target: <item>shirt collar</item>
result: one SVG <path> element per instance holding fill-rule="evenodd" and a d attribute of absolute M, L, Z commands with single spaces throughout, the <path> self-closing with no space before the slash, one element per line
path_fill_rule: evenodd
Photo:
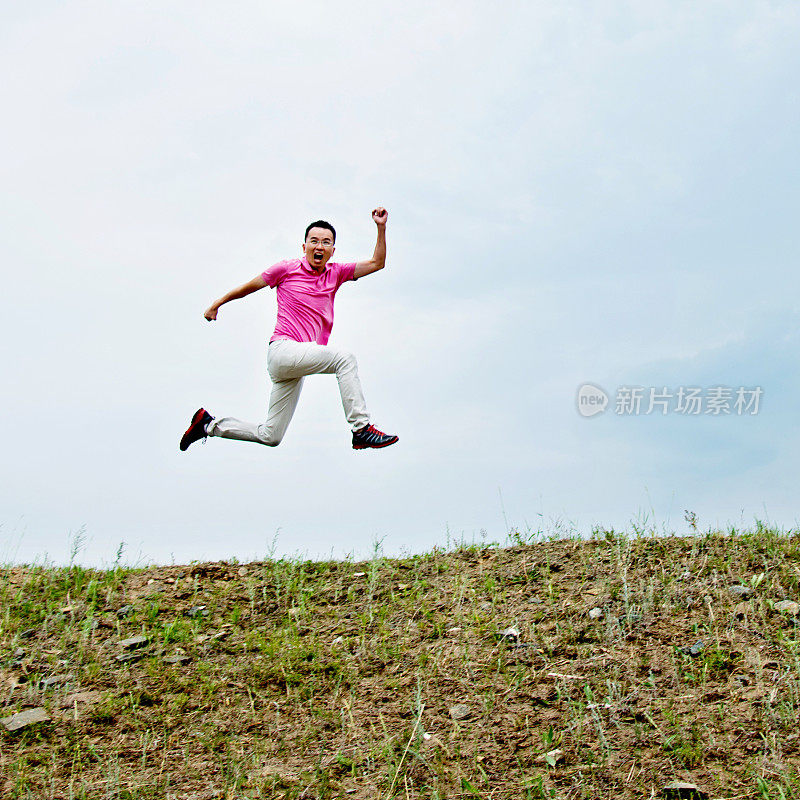
<path fill-rule="evenodd" d="M 322 275 L 327 269 L 327 263 L 322 270 L 318 271 L 313 268 L 310 264 L 304 255 L 301 259 L 301 266 L 306 270 L 317 276 Z"/>

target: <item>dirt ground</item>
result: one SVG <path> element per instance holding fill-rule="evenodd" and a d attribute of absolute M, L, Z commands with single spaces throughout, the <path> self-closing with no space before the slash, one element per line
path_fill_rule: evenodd
<path fill-rule="evenodd" d="M 10 732 L 0 726 L 0 786 L 2 798 L 553 798 L 646 797 L 800 798 L 800 663 L 798 656 L 800 538 L 760 527 L 755 530 L 669 538 L 629 537 L 606 531 L 591 540 L 536 541 L 511 547 L 479 546 L 400 559 L 318 563 L 287 559 L 249 564 L 214 563 L 101 571 L 33 566 L 0 570 L 0 717 L 42 707 L 50 719 Z M 674 780 L 697 786 L 672 794 L 663 788 Z"/>

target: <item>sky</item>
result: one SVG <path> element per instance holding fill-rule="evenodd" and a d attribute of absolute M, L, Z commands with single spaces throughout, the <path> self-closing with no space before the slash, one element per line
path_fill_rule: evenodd
<path fill-rule="evenodd" d="M 278 557 L 340 558 L 420 552 L 462 541 L 500 541 L 515 529 L 530 535 L 588 534 L 595 528 L 687 533 L 686 510 L 696 513 L 701 530 L 752 526 L 758 520 L 787 530 L 797 528 L 800 378 L 798 276 L 800 196 L 800 6 L 793 2 L 442 2 L 103 3 L 66 1 L 4 4 L 1 34 L 0 251 L 4 299 L 0 321 L 0 402 L 4 433 L 0 459 L 0 562 L 112 563 L 121 547 L 128 564 Z M 265 349 L 275 321 L 276 296 L 270 288 L 223 307 L 212 325 L 202 318 L 209 303 L 281 259 L 299 256 L 307 222 L 327 218 L 337 227 L 336 260 L 367 259 L 376 241 L 371 209 L 389 209 L 387 269 L 339 290 L 332 343 L 354 351 L 373 423 L 401 439 L 387 450 L 354 452 L 333 376 L 309 377 L 288 433 L 278 449 L 212 438 L 181 453 L 176 446 L 195 408 L 262 422 L 269 392 Z M 584 383 L 608 399 L 604 411 L 588 416 L 577 396 Z M 699 414 L 679 409 L 689 388 L 700 398 Z M 738 390 L 757 405 L 734 405 Z"/>

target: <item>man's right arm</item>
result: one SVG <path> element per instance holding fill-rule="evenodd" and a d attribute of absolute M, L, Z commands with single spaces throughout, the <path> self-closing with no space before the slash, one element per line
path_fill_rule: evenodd
<path fill-rule="evenodd" d="M 206 320 L 211 321 L 216 320 L 218 309 L 224 304 L 233 300 L 242 298 L 268 285 L 262 274 L 260 274 L 248 282 L 232 290 L 216 301 L 203 313 Z"/>

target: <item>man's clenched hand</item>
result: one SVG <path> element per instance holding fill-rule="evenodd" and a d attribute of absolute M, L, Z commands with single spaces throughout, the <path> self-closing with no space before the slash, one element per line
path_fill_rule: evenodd
<path fill-rule="evenodd" d="M 385 226 L 388 218 L 388 213 L 386 209 L 382 207 L 378 207 L 372 211 L 372 218 L 378 226 Z"/>

